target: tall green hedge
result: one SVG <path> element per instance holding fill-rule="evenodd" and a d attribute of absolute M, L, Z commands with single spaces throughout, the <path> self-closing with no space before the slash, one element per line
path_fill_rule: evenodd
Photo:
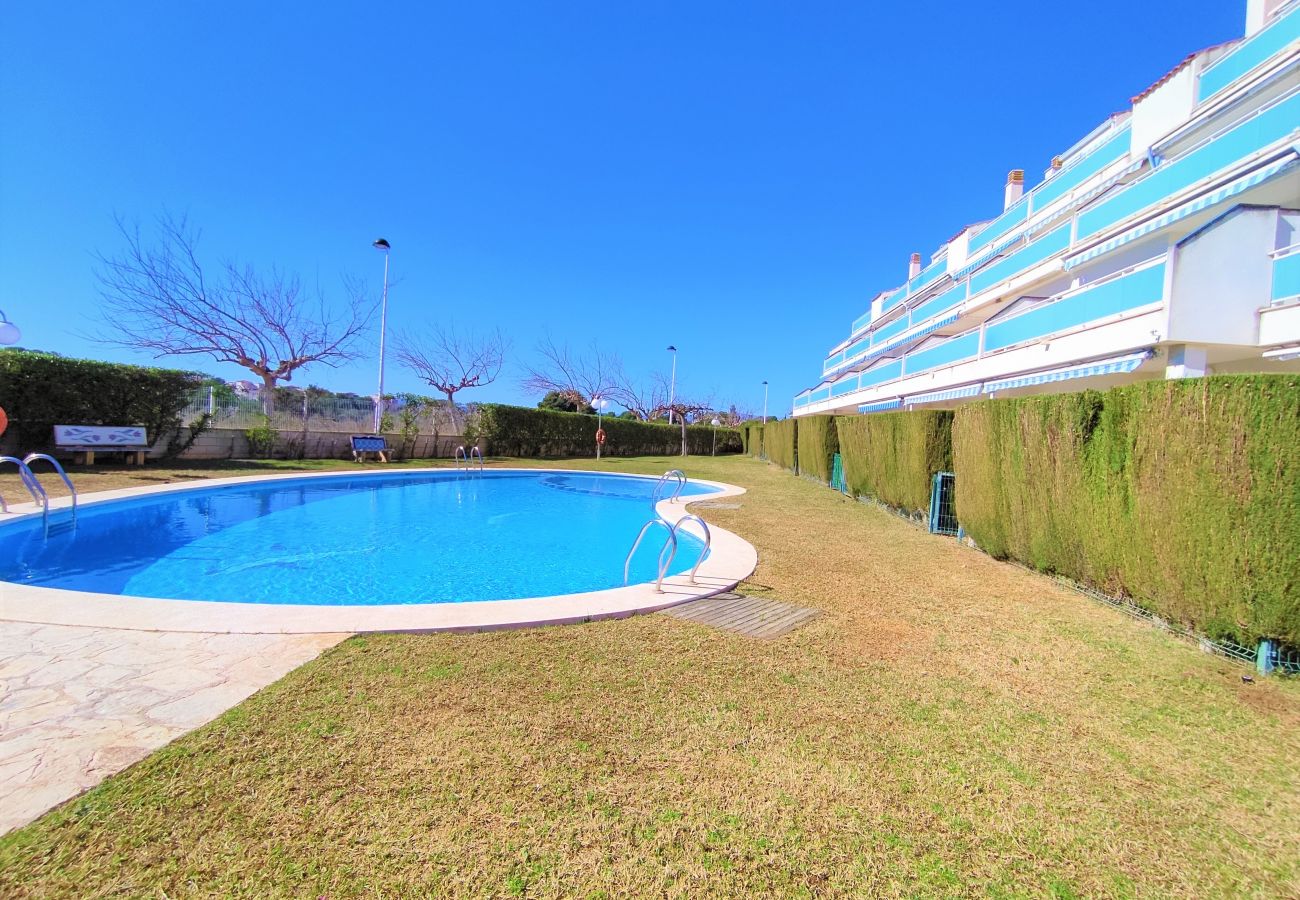
<path fill-rule="evenodd" d="M 1128 596 L 1158 614 L 1215 637 L 1232 637 L 1247 643 L 1266 636 L 1300 644 L 1300 377 L 1252 375 L 1144 383 L 1112 390 L 982 402 L 959 408 L 953 431 L 958 517 L 969 534 L 986 552 Z"/>
<path fill-rule="evenodd" d="M 746 451 L 751 457 L 760 458 L 764 455 L 763 440 L 764 442 L 764 424 L 754 424 L 747 427 L 748 437 Z"/>
<path fill-rule="evenodd" d="M 797 424 L 798 471 L 802 474 L 811 475 L 823 482 L 829 484 L 832 472 L 834 455 L 839 451 L 839 440 L 835 417 L 827 415 L 802 416 L 794 420 Z"/>
<path fill-rule="evenodd" d="M 476 435 L 494 455 L 524 457 L 550 457 L 595 456 L 597 417 L 593 415 L 496 404 L 480 405 Z M 603 425 L 607 439 L 602 453 L 607 456 L 674 455 L 681 453 L 681 426 L 604 416 Z M 714 427 L 707 425 L 687 426 L 687 443 L 689 454 L 708 455 L 713 451 Z M 737 429 L 718 427 L 716 431 L 716 449 L 719 454 L 741 452 L 741 438 Z"/>
<path fill-rule="evenodd" d="M 53 428 L 57 424 L 92 425 L 144 425 L 151 441 L 175 431 L 181 425 L 180 414 L 205 376 L 196 373 L 63 357 L 52 353 L 15 349 L 0 350 L 0 404 L 7 412 L 13 434 L 5 436 L 6 444 L 23 452 L 51 449 Z"/>
<path fill-rule="evenodd" d="M 797 422 L 793 417 L 778 421 L 769 421 L 764 428 L 765 451 L 768 461 L 787 469 L 797 472 Z"/>
<path fill-rule="evenodd" d="M 837 423 L 841 454 L 847 487 L 854 495 L 867 496 L 912 515 L 923 514 L 929 507 L 932 477 L 936 472 L 950 470 L 952 465 L 952 410 L 884 413 L 839 417 Z"/>

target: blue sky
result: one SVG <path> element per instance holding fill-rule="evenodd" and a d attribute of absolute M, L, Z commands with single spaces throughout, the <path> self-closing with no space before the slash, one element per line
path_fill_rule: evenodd
<path fill-rule="evenodd" d="M 390 322 L 405 329 L 437 321 L 501 328 L 513 341 L 512 363 L 495 386 L 462 395 L 465 400 L 537 401 L 519 386 L 519 369 L 542 334 L 617 351 L 634 373 L 668 369 L 667 344 L 679 347 L 679 391 L 759 409 L 764 378 L 771 382 L 771 412 L 786 414 L 793 394 L 818 380 L 821 359 L 878 290 L 901 283 L 910 251 L 928 254 L 962 225 L 998 213 L 1007 169 L 1024 167 L 1031 186 L 1050 160 L 1196 48 L 1241 35 L 1245 2 L 1043 4 L 1024 0 L 987 4 L 692 2 L 655 3 L 89 3 L 8 5 L 0 35 L 0 307 L 24 330 L 23 346 L 125 361 L 148 360 L 85 340 L 97 310 L 94 253 L 118 250 L 113 215 L 146 222 L 168 209 L 202 226 L 205 255 L 292 270 L 333 290 L 342 271 L 382 281 L 382 258 L 369 244 L 380 235 L 393 243 Z M 373 392 L 374 351 L 344 368 L 311 368 L 294 381 Z M 236 378 L 241 370 L 193 359 L 164 362 Z M 388 389 L 419 390 L 412 376 L 390 365 Z"/>

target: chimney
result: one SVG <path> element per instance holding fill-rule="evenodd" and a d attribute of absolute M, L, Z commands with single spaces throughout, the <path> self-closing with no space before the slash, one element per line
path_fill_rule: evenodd
<path fill-rule="evenodd" d="M 1004 203 L 1004 209 L 1008 209 L 1022 198 L 1024 190 L 1024 172 L 1021 168 L 1009 171 L 1005 188 Z"/>
<path fill-rule="evenodd" d="M 921 271 L 921 255 L 915 252 L 910 255 L 908 273 L 908 281 L 916 277 Z"/>

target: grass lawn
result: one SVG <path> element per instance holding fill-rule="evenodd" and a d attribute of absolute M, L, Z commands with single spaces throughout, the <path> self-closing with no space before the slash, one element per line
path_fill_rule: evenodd
<path fill-rule="evenodd" d="M 740 509 L 702 509 L 707 520 L 737 532 L 758 546 L 761 566 L 745 590 L 824 610 L 811 624 L 776 642 L 759 641 L 656 615 L 584 625 L 470 635 L 389 635 L 352 638 L 209 724 L 0 842 L 0 895 L 487 896 L 1300 896 L 1300 683 L 1276 679 L 1243 684 L 1246 671 L 1034 576 L 749 458 L 689 458 L 686 472 L 746 486 Z M 83 488 L 121 486 L 124 480 L 234 474 L 234 468 L 150 468 L 78 475 Z M 658 473 L 680 459 L 604 460 L 603 470 Z"/>

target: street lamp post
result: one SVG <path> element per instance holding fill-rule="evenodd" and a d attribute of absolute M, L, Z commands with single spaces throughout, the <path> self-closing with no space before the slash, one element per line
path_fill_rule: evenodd
<path fill-rule="evenodd" d="M 677 347 L 670 345 L 666 349 L 673 353 L 672 362 L 672 372 L 670 382 L 669 413 L 668 424 L 673 424 L 673 411 L 672 407 L 675 397 L 675 376 L 677 353 Z"/>
<path fill-rule="evenodd" d="M 380 434 L 384 401 L 384 371 L 387 301 L 389 260 L 391 245 L 386 239 L 380 238 L 373 241 L 372 246 L 384 253 L 384 270 L 381 306 L 381 315 L 379 345 L 378 378 L 378 388 L 375 402 L 373 424 L 374 433 Z"/>
<path fill-rule="evenodd" d="M 0 309 L 0 344 L 9 345 L 17 343 L 21 338 L 21 332 L 19 328 L 10 321 L 4 312 Z"/>
<path fill-rule="evenodd" d="M 716 429 L 721 423 L 719 417 L 714 417 L 711 421 L 711 425 L 713 426 L 712 443 L 712 456 L 716 456 Z"/>
<path fill-rule="evenodd" d="M 764 380 L 762 384 L 764 388 L 763 417 L 763 424 L 766 424 L 768 404 L 768 389 L 769 391 L 768 381 Z"/>

